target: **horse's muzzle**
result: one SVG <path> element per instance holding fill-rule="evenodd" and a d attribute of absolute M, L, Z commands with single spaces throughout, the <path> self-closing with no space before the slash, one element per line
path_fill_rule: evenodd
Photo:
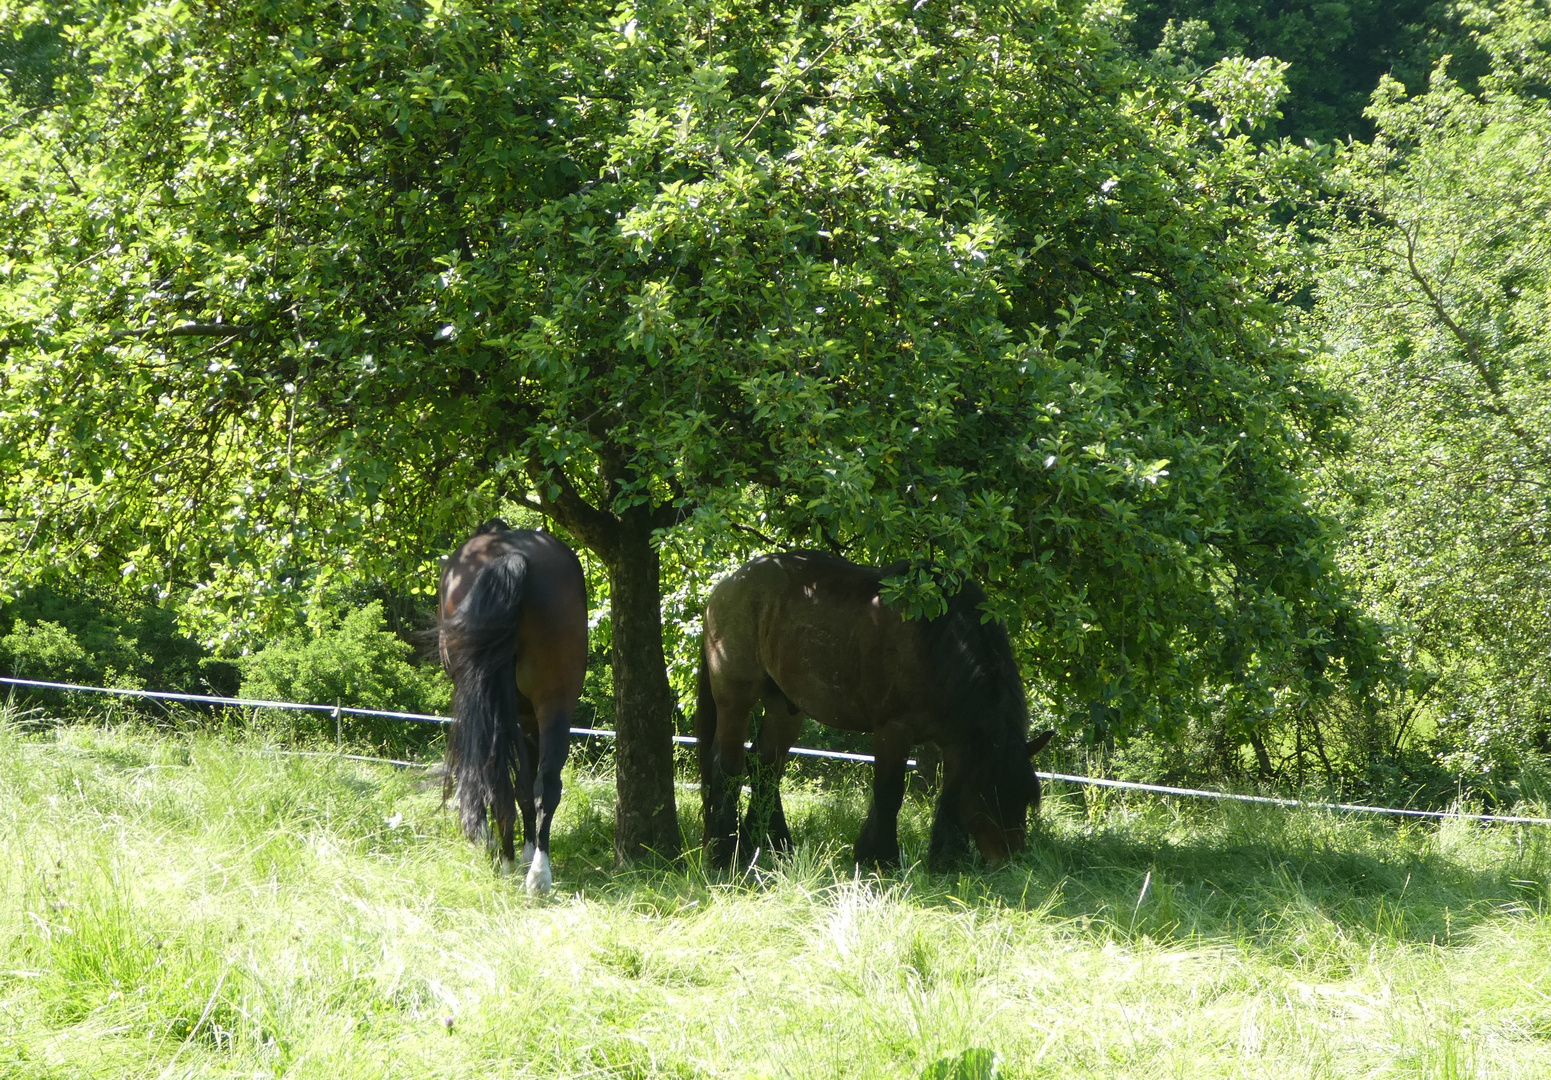
<path fill-rule="evenodd" d="M 1004 829 L 988 812 L 980 812 L 970 819 L 967 826 L 982 856 L 990 868 L 996 868 L 1007 862 L 1014 853 L 1022 850 L 1025 842 L 1026 829 L 1012 830 Z"/>

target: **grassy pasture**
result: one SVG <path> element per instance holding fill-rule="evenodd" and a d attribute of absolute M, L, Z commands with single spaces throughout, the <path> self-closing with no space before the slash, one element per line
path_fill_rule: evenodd
<path fill-rule="evenodd" d="M 606 773 L 573 769 L 556 832 L 557 896 L 532 902 L 456 835 L 438 794 L 411 772 L 347 761 L 274 755 L 253 739 L 77 726 L 30 734 L 0 724 L 0 1075 L 8 1078 L 241 1076 L 348 1077 L 1143 1077 L 1543 1077 L 1551 1074 L 1551 830 L 1410 824 L 1263 808 L 1120 798 L 1052 799 L 1031 852 L 1009 868 L 946 878 L 915 871 L 879 879 L 852 876 L 842 845 L 860 823 L 864 773 L 796 784 L 788 808 L 801 847 L 794 861 L 745 880 L 720 880 L 689 865 L 615 873 L 610 868 L 611 781 Z M 907 806 L 906 847 L 922 850 L 928 808 L 914 797 Z M 698 830 L 694 792 L 681 791 L 685 830 Z"/>

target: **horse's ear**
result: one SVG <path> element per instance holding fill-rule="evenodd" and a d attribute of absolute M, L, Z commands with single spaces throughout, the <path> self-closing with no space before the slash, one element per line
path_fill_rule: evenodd
<path fill-rule="evenodd" d="M 490 533 L 511 531 L 510 527 L 504 519 L 497 517 L 489 520 L 480 525 L 476 530 L 474 535 L 481 535 Z"/>
<path fill-rule="evenodd" d="M 1047 730 L 1036 735 L 1028 742 L 1028 757 L 1031 759 L 1041 751 L 1048 744 L 1055 734 L 1055 730 Z"/>

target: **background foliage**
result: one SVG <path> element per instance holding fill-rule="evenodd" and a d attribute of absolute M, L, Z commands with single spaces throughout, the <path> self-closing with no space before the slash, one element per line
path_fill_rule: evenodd
<path fill-rule="evenodd" d="M 412 647 L 384 629 L 382 603 L 374 601 L 337 619 L 320 614 L 312 619 L 305 634 L 284 637 L 261 650 L 238 659 L 237 665 L 242 674 L 241 696 L 302 703 L 343 704 L 364 708 L 445 715 L 450 702 L 450 687 L 434 665 L 411 665 Z M 403 740 L 404 723 L 379 718 L 351 718 L 352 734 L 382 746 Z M 316 713 L 288 717 L 286 723 L 299 733 L 329 737 L 335 734 L 332 718 Z"/>
<path fill-rule="evenodd" d="M 624 725 L 621 670 L 663 679 L 660 713 L 689 697 L 701 599 L 717 574 L 760 549 L 812 544 L 873 561 L 912 560 L 890 595 L 927 613 L 958 576 L 982 577 L 1012 629 L 1044 721 L 1121 771 L 1449 790 L 1451 775 L 1491 787 L 1532 764 L 1545 738 L 1545 395 L 1540 343 L 1545 14 L 1540 6 L 1075 4 L 755 7 L 724 1 L 557 8 L 513 0 L 419 6 L 297 3 L 247 9 L 151 4 L 5 8 L 0 91 L 0 563 L 13 603 L 3 646 L 12 662 L 125 679 L 199 680 L 201 668 L 161 661 L 119 624 L 33 612 L 24 590 L 64 570 L 101 606 L 155 604 L 205 649 L 292 693 L 431 703 L 427 670 L 391 637 L 425 626 L 436 557 L 492 513 L 557 529 L 588 554 L 596 660 L 587 685 L 590 717 Z M 1447 50 L 1456 56 L 1424 93 L 1422 73 Z M 1301 140 L 1361 138 L 1337 153 Z"/>
<path fill-rule="evenodd" d="M 1551 26 L 1537 4 L 1510 4 L 1488 23 L 1479 40 L 1494 62 L 1476 94 L 1468 91 L 1440 64 L 1426 93 L 1411 99 L 1391 80 L 1380 84 L 1370 111 L 1379 135 L 1339 156 L 1332 179 L 1338 185 L 1317 314 L 1333 347 L 1328 369 L 1364 406 L 1350 464 L 1330 477 L 1354 526 L 1342 557 L 1363 587 L 1368 606 L 1389 621 L 1412 654 L 1413 686 L 1397 710 L 1436 736 L 1450 770 L 1475 779 L 1514 768 L 1547 748 L 1551 732 L 1551 687 L 1544 660 L 1551 651 L 1551 365 L 1547 349 L 1551 295 L 1551 180 L 1551 111 L 1545 94 L 1551 69 Z"/>
<path fill-rule="evenodd" d="M 1272 0 L 1132 0 L 1125 8 L 1132 18 L 1127 35 L 1134 50 L 1168 66 L 1204 69 L 1224 56 L 1275 57 L 1287 63 L 1288 98 L 1273 131 L 1299 142 L 1372 138 L 1374 126 L 1364 112 L 1380 76 L 1390 76 L 1415 93 L 1425 90 L 1429 72 L 1442 55 L 1452 54 L 1456 76 L 1470 82 L 1485 69 L 1485 58 L 1464 26 L 1473 5 L 1437 0 Z"/>
<path fill-rule="evenodd" d="M 236 671 L 231 664 L 216 659 L 178 625 L 177 611 L 109 588 L 54 583 L 29 585 L 0 606 L 0 675 L 28 679 L 133 688 L 167 689 L 208 693 L 231 693 L 237 689 Z M 52 694 L 44 699 L 53 707 L 87 712 L 101 703 Z"/>

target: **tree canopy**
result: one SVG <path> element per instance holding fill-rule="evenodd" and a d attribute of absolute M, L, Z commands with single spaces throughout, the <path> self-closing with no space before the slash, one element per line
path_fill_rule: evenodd
<path fill-rule="evenodd" d="M 1167 729 L 1191 709 L 1222 709 L 1242 731 L 1279 697 L 1370 677 L 1375 645 L 1331 561 L 1331 523 L 1307 504 L 1303 476 L 1336 442 L 1341 400 L 1322 389 L 1284 310 L 1288 237 L 1276 209 L 1306 181 L 1310 155 L 1248 140 L 1275 107 L 1275 72 L 1230 62 L 1185 85 L 1152 76 L 1116 48 L 1103 12 L 1063 0 L 773 7 L 726 1 L 553 5 L 530 1 L 318 4 L 279 0 L 259 7 L 142 3 L 77 8 L 47 106 L 4 102 L 5 248 L 0 310 L 6 352 L 0 447 L 7 573 L 68 565 L 177 593 L 241 626 L 352 576 L 432 582 L 427 561 L 504 502 L 544 512 L 608 566 L 622 763 L 621 850 L 673 848 L 668 691 L 661 652 L 659 544 L 666 531 L 710 554 L 758 544 L 830 546 L 860 560 L 912 559 L 891 595 L 909 611 L 930 613 L 963 575 L 984 578 L 1052 715 L 1096 733 Z"/>

